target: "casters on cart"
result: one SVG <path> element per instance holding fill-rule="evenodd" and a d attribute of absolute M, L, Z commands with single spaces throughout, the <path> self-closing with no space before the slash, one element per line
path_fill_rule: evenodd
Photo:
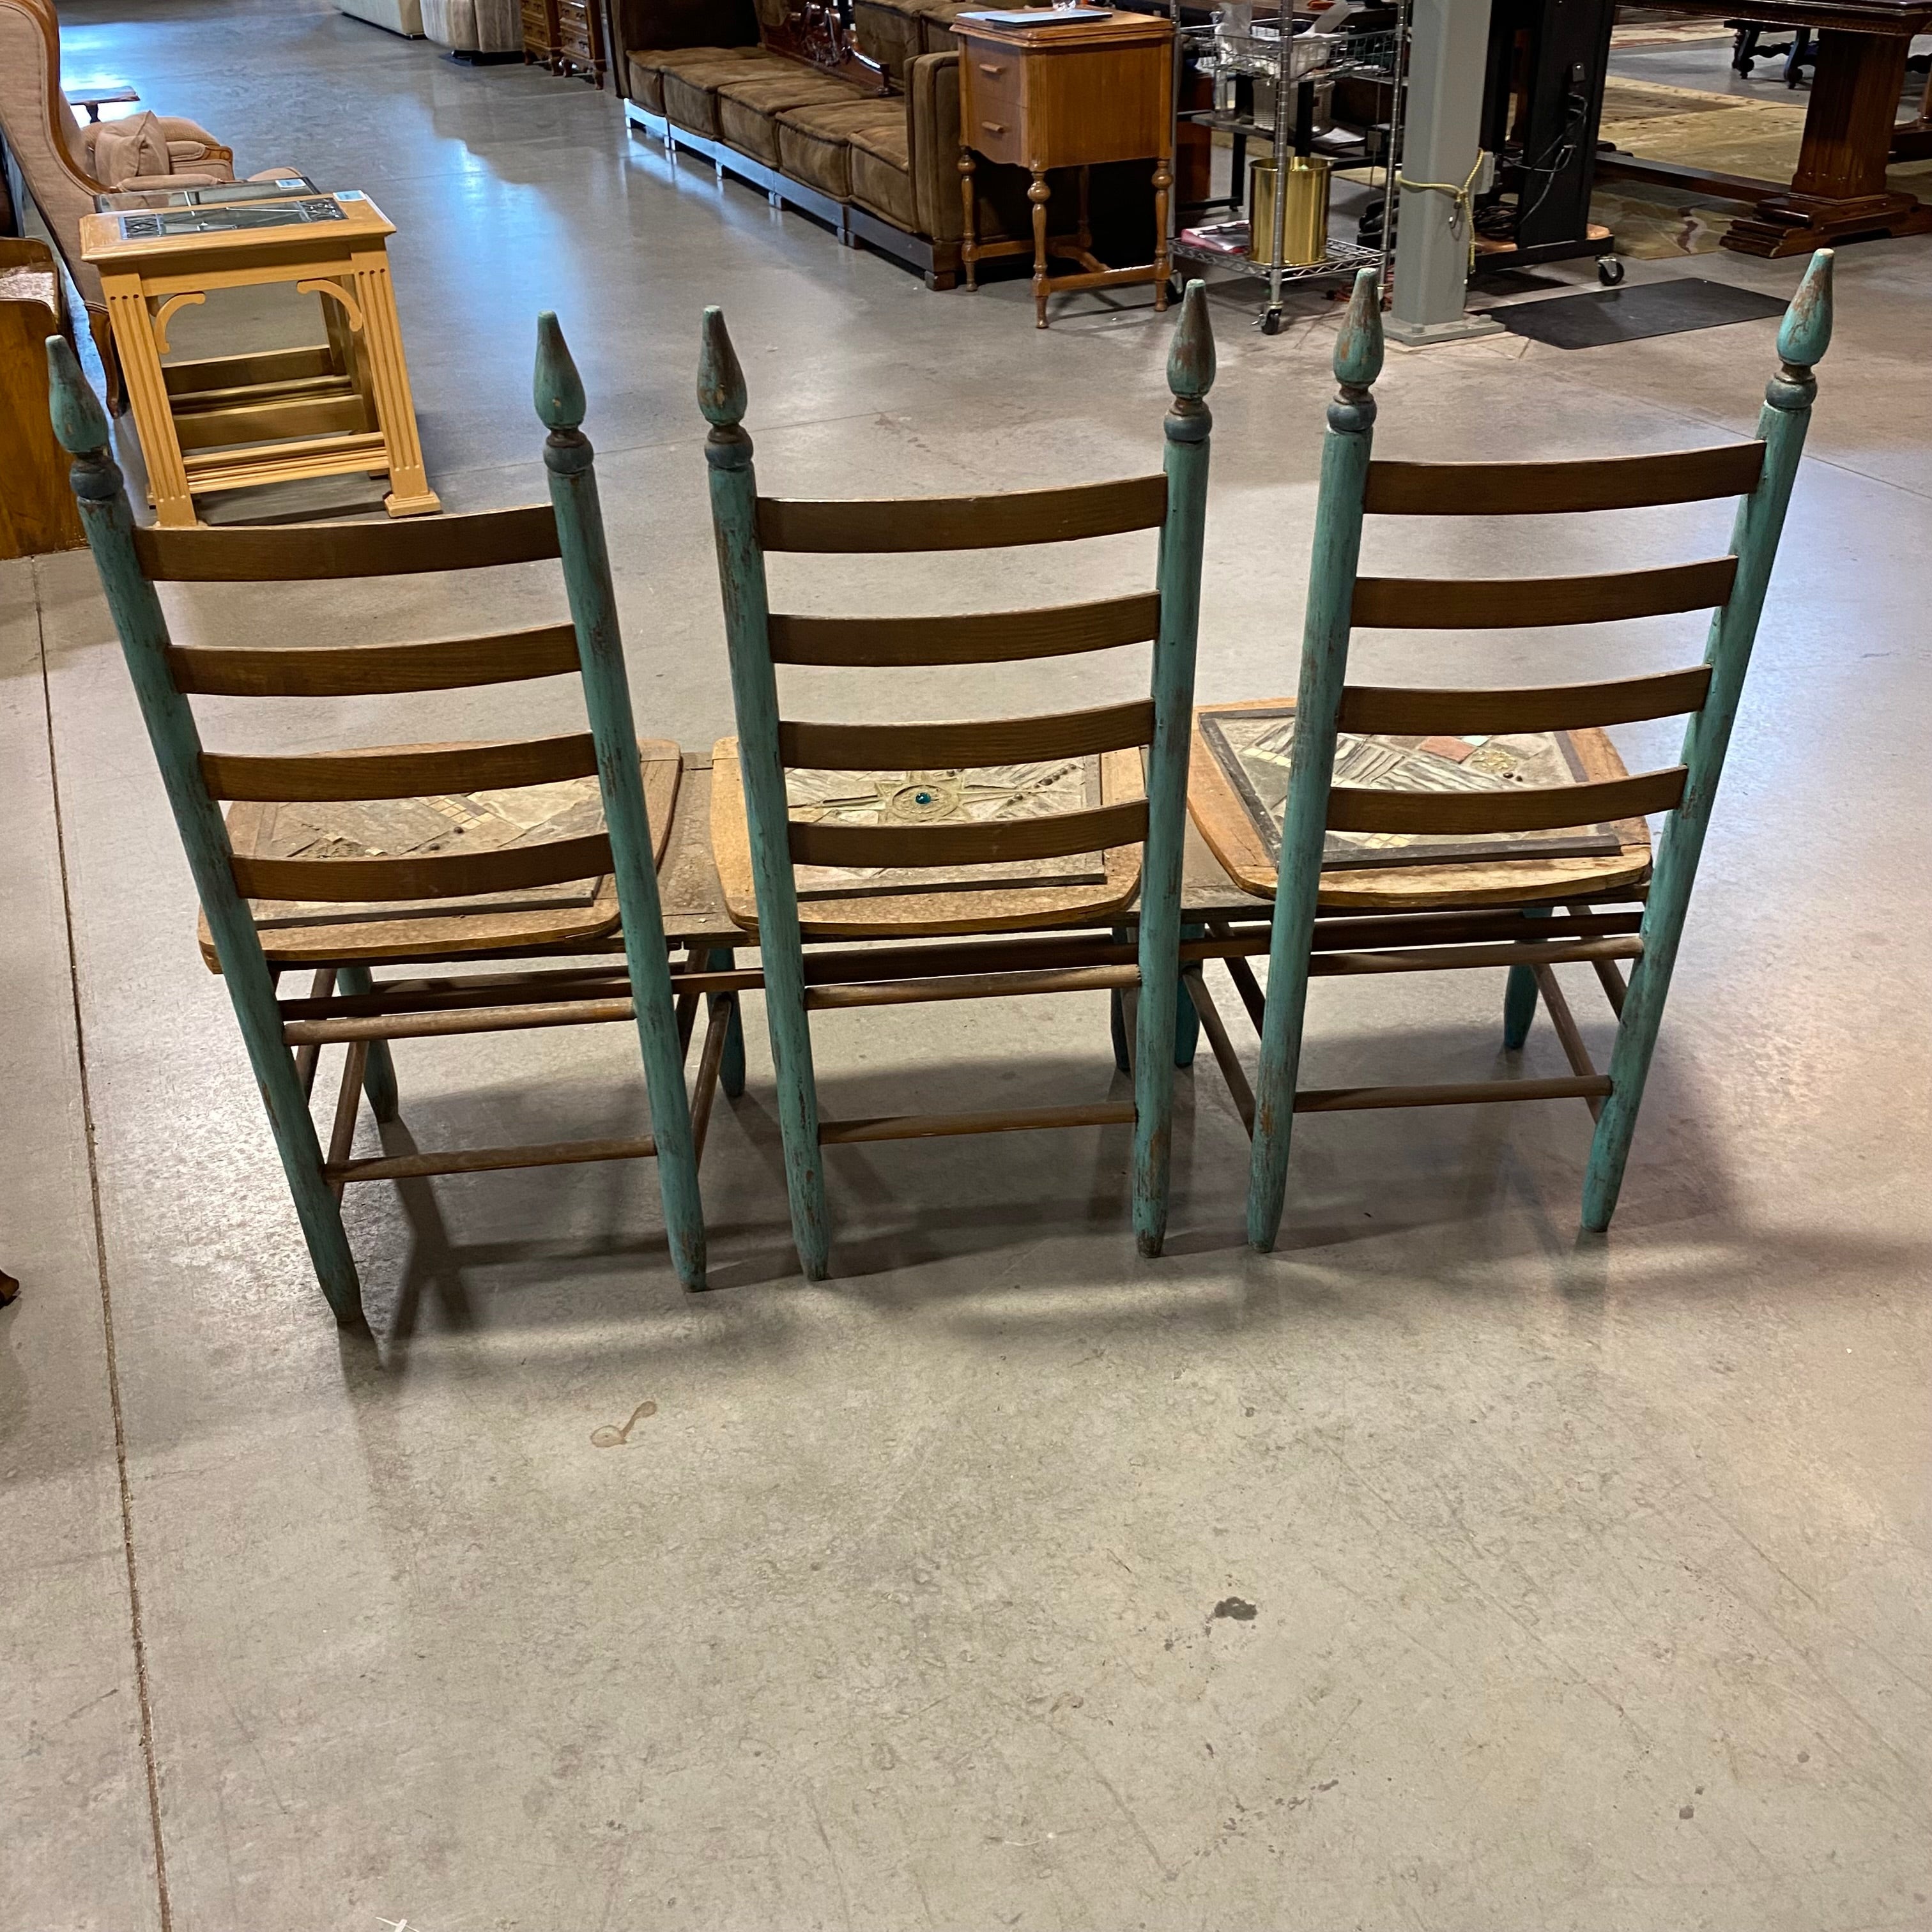
<path fill-rule="evenodd" d="M 1277 335 L 1281 329 L 1282 320 L 1282 311 L 1277 308 L 1271 308 L 1264 310 L 1258 319 L 1263 333 L 1270 336 Z"/>
<path fill-rule="evenodd" d="M 1597 273 L 1600 283 L 1606 288 L 1620 285 L 1624 280 L 1625 270 L 1623 262 L 1615 256 L 1605 256 L 1599 259 L 1597 264 Z"/>

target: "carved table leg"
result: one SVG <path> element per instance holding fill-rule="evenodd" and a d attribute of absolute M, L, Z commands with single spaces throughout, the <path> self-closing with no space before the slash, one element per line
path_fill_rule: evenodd
<path fill-rule="evenodd" d="M 1032 286 L 1036 308 L 1036 327 L 1042 330 L 1048 327 L 1046 310 L 1049 291 L 1048 282 L 1047 205 L 1051 194 L 1044 169 L 1034 170 L 1028 197 L 1031 205 L 1034 249 L 1034 267 Z"/>
<path fill-rule="evenodd" d="M 962 253 L 967 290 L 976 290 L 976 202 L 975 176 L 976 158 L 970 146 L 962 146 L 958 166 L 961 177 L 964 221 Z"/>
<path fill-rule="evenodd" d="M 1156 159 L 1152 179 L 1155 196 L 1156 243 L 1155 278 L 1156 312 L 1164 311 L 1168 304 L 1171 265 L 1169 250 L 1169 192 L 1173 180 L 1170 158 L 1162 157 Z"/>

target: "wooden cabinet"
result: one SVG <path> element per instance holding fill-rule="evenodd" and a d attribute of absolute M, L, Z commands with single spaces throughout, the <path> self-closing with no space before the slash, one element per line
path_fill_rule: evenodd
<path fill-rule="evenodd" d="M 554 73 L 558 71 L 560 48 L 558 0 L 521 0 L 521 20 L 525 63 L 542 64 Z"/>
<path fill-rule="evenodd" d="M 1168 20 L 1130 14 L 1058 22 L 1043 11 L 1042 26 L 1014 26 L 963 15 L 950 28 L 961 46 L 961 158 L 965 232 L 962 250 L 969 289 L 975 285 L 978 260 L 1032 250 L 1036 326 L 1046 327 L 1046 300 L 1052 292 L 1153 281 L 1158 309 L 1167 306 L 1168 278 L 1168 196 L 1172 184 L 1173 28 Z M 1112 268 L 1093 255 L 1087 215 L 1087 171 L 1092 165 L 1144 158 L 1150 161 L 1155 204 L 1156 260 L 1146 266 Z M 1031 178 L 1032 241 L 980 244 L 977 239 L 976 166 L 978 158 L 1026 168 Z M 1072 232 L 1048 236 L 1047 172 L 1063 167 L 1082 170 L 1078 227 Z M 1048 265 L 1056 256 L 1078 263 L 1077 273 L 1051 275 Z"/>
<path fill-rule="evenodd" d="M 596 0 L 554 0 L 558 34 L 558 71 L 591 80 L 601 91 L 603 86 L 606 62 L 602 14 Z"/>

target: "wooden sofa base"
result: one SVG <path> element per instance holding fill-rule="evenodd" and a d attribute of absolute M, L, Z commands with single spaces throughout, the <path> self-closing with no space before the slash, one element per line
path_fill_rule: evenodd
<path fill-rule="evenodd" d="M 700 136 L 627 99 L 625 104 L 626 119 L 633 131 L 646 134 L 660 142 L 674 160 L 680 152 L 700 156 L 711 163 L 721 182 L 728 175 L 764 191 L 773 206 L 790 206 L 831 227 L 842 245 L 866 245 L 920 272 L 929 288 L 945 291 L 957 286 L 962 260 L 957 242 L 934 242 L 898 226 L 855 205 L 838 202 L 819 190 L 758 162 L 723 142 Z"/>

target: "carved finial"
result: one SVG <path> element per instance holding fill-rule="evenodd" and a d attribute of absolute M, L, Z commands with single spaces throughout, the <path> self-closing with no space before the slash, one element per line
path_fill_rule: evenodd
<path fill-rule="evenodd" d="M 1186 284 L 1178 320 L 1172 337 L 1167 367 L 1167 381 L 1174 398 L 1164 423 L 1166 437 L 1174 443 L 1204 441 L 1212 430 L 1212 416 L 1204 399 L 1211 388 L 1216 374 L 1216 351 L 1204 282 L 1196 279 Z"/>
<path fill-rule="evenodd" d="M 62 335 L 50 335 L 45 341 L 50 376 L 50 412 L 56 437 L 75 459 L 70 470 L 70 482 L 76 496 L 87 501 L 107 502 L 122 490 L 122 476 L 110 452 L 110 430 L 108 417 L 84 376 L 71 345 Z"/>
<path fill-rule="evenodd" d="M 1186 283 L 1178 322 L 1173 334 L 1167 367 L 1167 379 L 1171 392 L 1176 398 L 1200 400 L 1210 392 L 1216 375 L 1216 350 L 1204 281 L 1196 278 Z"/>
<path fill-rule="evenodd" d="M 64 337 L 56 334 L 45 338 L 50 377 L 50 409 L 55 432 L 63 447 L 76 457 L 106 450 L 110 441 L 110 426 L 105 412 L 83 374 L 73 349 Z"/>
<path fill-rule="evenodd" d="M 698 392 L 700 410 L 715 429 L 732 430 L 741 423 L 747 407 L 748 394 L 743 373 L 725 325 L 722 309 L 712 305 L 704 310 Z"/>
<path fill-rule="evenodd" d="M 1333 370 L 1340 388 L 1337 400 L 1328 407 L 1329 428 L 1340 434 L 1366 433 L 1376 419 L 1376 404 L 1369 391 L 1382 370 L 1384 358 L 1379 271 L 1372 267 L 1358 271 L 1334 354 Z"/>
<path fill-rule="evenodd" d="M 1832 328 L 1832 250 L 1816 250 L 1780 324 L 1777 341 L 1781 367 L 1766 386 L 1766 401 L 1773 407 L 1789 410 L 1808 409 L 1815 398 L 1816 386 L 1812 368 L 1828 348 Z"/>
<path fill-rule="evenodd" d="M 586 399 L 581 379 L 554 312 L 544 310 L 538 317 L 538 337 L 533 390 L 536 412 L 549 430 L 568 432 L 580 429 L 586 412 Z"/>
<path fill-rule="evenodd" d="M 719 308 L 712 305 L 704 312 L 698 395 L 700 410 L 712 426 L 706 443 L 706 461 L 713 467 L 725 470 L 743 470 L 751 464 L 752 440 L 741 425 L 748 399 L 744 376 Z"/>

